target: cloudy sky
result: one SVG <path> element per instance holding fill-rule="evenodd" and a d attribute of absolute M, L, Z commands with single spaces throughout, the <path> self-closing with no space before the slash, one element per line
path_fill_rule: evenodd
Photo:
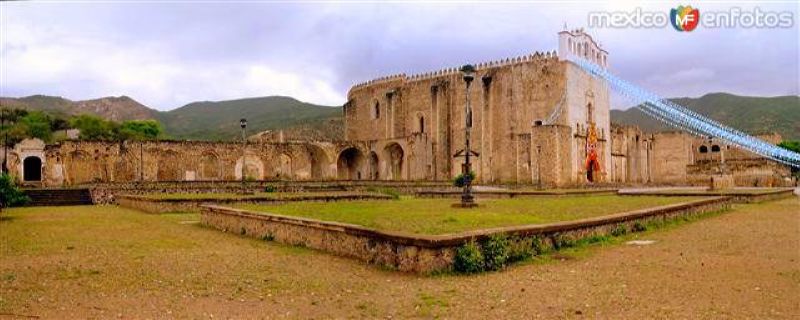
<path fill-rule="evenodd" d="M 75 100 L 111 96 L 127 95 L 155 109 L 169 110 L 197 100 L 219 100 L 283 94 L 309 102 L 328 105 L 344 104 L 347 90 L 352 84 L 388 74 L 422 72 L 558 48 L 556 34 L 566 22 L 571 28 L 586 26 L 588 12 L 645 10 L 668 12 L 675 2 L 640 3 L 636 1 L 590 2 L 425 3 L 297 3 L 251 2 L 230 3 L 196 2 L 106 2 L 100 3 L 6 2 L 0 3 L 0 96 L 56 95 Z M 664 96 L 693 96 L 722 91 L 746 95 L 796 95 L 800 91 L 797 2 L 743 3 L 692 1 L 701 12 L 728 10 L 735 5 L 743 10 L 788 11 L 793 15 L 794 27 L 781 29 L 725 28 L 678 32 L 670 27 L 651 29 L 588 29 L 609 52 L 613 73 Z"/>

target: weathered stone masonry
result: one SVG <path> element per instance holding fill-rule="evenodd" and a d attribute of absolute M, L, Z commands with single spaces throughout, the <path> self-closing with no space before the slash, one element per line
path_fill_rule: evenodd
<path fill-rule="evenodd" d="M 402 74 L 377 79 L 353 86 L 344 105 L 345 141 L 332 142 L 217 142 L 169 141 L 132 142 L 92 142 L 70 141 L 48 146 L 38 140 L 25 140 L 9 152 L 9 169 L 16 178 L 30 185 L 54 186 L 147 181 L 233 181 L 242 179 L 242 170 L 247 180 L 413 180 L 446 181 L 461 173 L 462 158 L 452 157 L 463 148 L 465 115 L 465 84 L 455 67 L 439 71 L 409 76 Z M 576 54 L 605 67 L 609 66 L 608 53 L 581 29 L 559 32 L 559 52 L 539 53 L 477 65 L 477 74 L 469 92 L 473 110 L 472 149 L 481 155 L 473 161 L 478 183 L 529 184 L 551 187 L 581 186 L 598 183 L 631 184 L 686 184 L 707 185 L 713 177 L 724 174 L 738 186 L 779 186 L 793 184 L 788 167 L 774 163 L 742 150 L 678 132 L 647 134 L 635 127 L 612 126 L 610 119 L 610 99 L 607 87 L 565 58 Z M 771 143 L 780 142 L 780 136 L 766 136 Z"/>

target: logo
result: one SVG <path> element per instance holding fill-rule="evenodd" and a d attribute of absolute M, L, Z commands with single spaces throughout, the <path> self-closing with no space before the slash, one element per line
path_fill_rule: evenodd
<path fill-rule="evenodd" d="M 700 15 L 698 9 L 694 9 L 690 6 L 680 6 L 677 8 L 671 9 L 670 14 L 670 20 L 674 28 L 678 31 L 689 32 L 695 29 L 699 23 L 700 19 Z"/>

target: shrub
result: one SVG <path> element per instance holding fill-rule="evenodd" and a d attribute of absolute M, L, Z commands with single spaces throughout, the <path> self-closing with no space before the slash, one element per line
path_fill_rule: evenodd
<path fill-rule="evenodd" d="M 484 259 L 484 263 L 485 269 L 493 271 L 502 269 L 506 264 L 509 258 L 510 248 L 508 237 L 504 233 L 491 236 L 483 242 L 481 246 Z"/>
<path fill-rule="evenodd" d="M 20 206 L 26 204 L 30 199 L 16 186 L 12 177 L 8 173 L 4 173 L 0 175 L 0 207 L 7 207 Z"/>
<path fill-rule="evenodd" d="M 455 177 L 453 182 L 456 187 L 463 187 L 466 183 L 466 178 L 464 174 L 462 173 Z M 468 175 L 470 181 L 474 181 L 475 177 L 476 177 L 475 172 L 471 171 L 470 171 Z"/>
<path fill-rule="evenodd" d="M 268 185 L 264 187 L 264 192 L 268 193 L 272 193 L 277 191 L 277 189 L 276 187 L 271 185 Z"/>
<path fill-rule="evenodd" d="M 628 231 L 625 225 L 623 224 L 618 224 L 618 225 L 613 228 L 615 229 L 612 229 L 611 234 L 616 237 L 621 236 L 627 234 L 627 230 Z"/>
<path fill-rule="evenodd" d="M 647 226 L 643 223 L 639 221 L 638 221 L 634 223 L 632 230 L 634 232 L 643 232 L 647 230 Z"/>
<path fill-rule="evenodd" d="M 457 272 L 466 273 L 475 273 L 483 271 L 485 267 L 484 262 L 484 257 L 478 245 L 475 241 L 470 241 L 456 249 L 454 260 L 454 268 Z"/>
<path fill-rule="evenodd" d="M 559 250 L 565 248 L 573 247 L 577 244 L 575 240 L 574 240 L 568 236 L 561 234 L 557 234 L 552 237 L 552 241 L 553 249 L 555 250 Z"/>
<path fill-rule="evenodd" d="M 535 243 L 539 238 L 527 237 L 529 238 L 513 237 L 509 241 L 508 264 L 519 261 L 523 261 L 529 259 L 538 253 L 540 245 Z"/>
<path fill-rule="evenodd" d="M 268 232 L 263 235 L 262 240 L 267 241 L 273 241 L 274 239 L 274 235 L 270 232 Z"/>

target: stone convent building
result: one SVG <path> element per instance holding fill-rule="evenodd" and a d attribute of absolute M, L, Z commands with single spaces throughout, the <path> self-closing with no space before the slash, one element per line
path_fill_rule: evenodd
<path fill-rule="evenodd" d="M 610 100 L 608 88 L 565 58 L 574 54 L 609 68 L 609 53 L 583 30 L 566 30 L 558 33 L 559 52 L 547 52 L 477 64 L 477 72 L 468 94 L 461 74 L 454 68 L 416 75 L 394 75 L 354 85 L 343 108 L 345 139 L 337 142 L 295 141 L 220 142 L 165 141 L 113 143 L 109 142 L 69 141 L 48 145 L 36 140 L 26 140 L 9 150 L 8 166 L 14 176 L 27 184 L 54 186 L 115 182 L 155 181 L 213 181 L 247 179 L 268 180 L 448 180 L 460 173 L 462 160 L 453 156 L 463 148 L 466 93 L 470 96 L 472 108 L 472 149 L 480 155 L 472 163 L 479 184 L 526 184 L 563 187 L 596 184 L 706 184 L 714 173 L 731 172 L 737 185 L 756 186 L 784 185 L 790 183 L 788 168 L 717 142 L 695 138 L 685 133 L 644 134 L 636 127 L 611 126 L 610 117 Z M 767 136 L 768 141 L 778 143 L 780 136 Z"/>
<path fill-rule="evenodd" d="M 485 183 L 514 183 L 560 185 L 573 185 L 610 180 L 611 152 L 609 109 L 610 101 L 607 87 L 564 58 L 569 54 L 578 54 L 603 66 L 608 66 L 608 53 L 600 47 L 594 39 L 580 30 L 559 32 L 559 53 L 547 52 L 478 64 L 476 78 L 469 92 L 473 112 L 471 140 L 472 149 L 480 155 L 473 166 L 478 181 Z M 347 140 L 373 141 L 376 148 L 368 153 L 353 155 L 353 161 L 379 162 L 375 171 L 367 173 L 368 177 L 379 176 L 400 177 L 406 179 L 435 180 L 447 179 L 460 173 L 463 159 L 452 157 L 464 144 L 466 85 L 456 67 L 433 72 L 415 75 L 394 75 L 359 84 L 350 89 L 344 111 Z M 402 154 L 404 163 L 393 158 L 381 166 L 381 154 Z"/>

